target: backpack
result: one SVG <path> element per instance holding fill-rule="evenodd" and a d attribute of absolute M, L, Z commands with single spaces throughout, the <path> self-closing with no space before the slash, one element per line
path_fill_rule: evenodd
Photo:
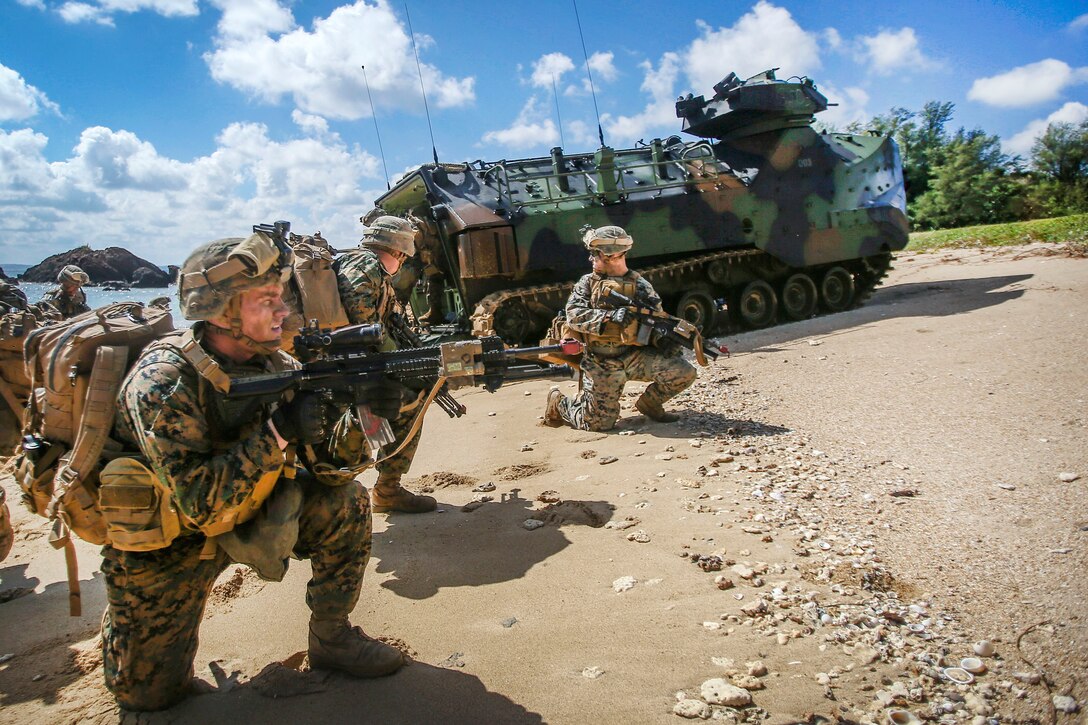
<path fill-rule="evenodd" d="M 108 528 L 99 504 L 99 475 L 103 461 L 121 456 L 124 446 L 111 437 L 120 384 L 145 345 L 174 329 L 169 309 L 132 302 L 117 302 L 29 332 L 24 343 L 23 360 L 31 391 L 23 424 L 23 442 L 16 460 L 16 476 L 23 493 L 23 500 L 30 510 L 55 522 L 49 539 L 54 548 L 64 548 L 67 561 L 72 615 L 79 614 L 79 588 L 71 532 L 94 545 L 111 543 Z"/>
<path fill-rule="evenodd" d="M 292 248 L 294 255 L 291 291 L 296 300 L 295 308 L 301 308 L 300 327 L 316 319 L 320 327 L 334 329 L 348 325 L 350 321 L 339 294 L 336 275 L 332 267 L 334 259 L 332 251 L 319 243 L 301 241 L 294 244 Z M 285 350 L 290 351 L 289 345 Z"/>

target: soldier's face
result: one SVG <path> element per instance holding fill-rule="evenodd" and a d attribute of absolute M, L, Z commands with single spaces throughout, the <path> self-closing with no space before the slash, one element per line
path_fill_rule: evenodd
<path fill-rule="evenodd" d="M 282 297 L 283 287 L 279 282 L 241 292 L 239 306 L 242 332 L 249 337 L 262 343 L 280 342 L 283 322 L 290 312 Z"/>
<path fill-rule="evenodd" d="M 626 258 L 626 253 L 622 252 L 617 254 L 609 255 L 605 255 L 594 250 L 590 256 L 593 271 L 596 273 L 609 276 L 621 276 L 627 272 Z"/>

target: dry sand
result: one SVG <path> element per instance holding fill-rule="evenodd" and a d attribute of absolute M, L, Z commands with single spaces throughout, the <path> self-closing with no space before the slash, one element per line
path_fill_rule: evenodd
<path fill-rule="evenodd" d="M 209 603 L 195 668 L 210 690 L 161 715 L 121 717 L 104 689 L 96 636 L 104 595 L 95 547 L 81 546 L 85 616 L 68 618 L 62 555 L 47 545 L 47 525 L 14 505 L 17 544 L 1 568 L 0 641 L 0 722 L 207 722 L 680 723 L 682 715 L 744 722 L 886 721 L 892 707 L 944 722 L 1082 722 L 1088 697 L 1088 624 L 1086 620 L 1088 545 L 1088 371 L 1088 262 L 1042 246 L 997 252 L 964 251 L 901 256 L 885 284 L 863 309 L 722 340 L 735 354 L 703 371 L 697 384 L 673 404 L 686 415 L 678 425 L 651 424 L 632 410 L 638 386 L 630 385 L 620 426 L 607 435 L 540 426 L 547 382 L 457 394 L 471 411 L 457 422 L 431 410 L 409 488 L 434 488 L 440 514 L 375 516 L 374 555 L 354 621 L 373 635 L 387 635 L 412 655 L 412 663 L 392 677 L 367 682 L 308 670 L 304 662 L 308 563 L 295 561 L 283 584 L 263 583 L 242 569 L 225 573 Z M 967 687 L 941 677 L 983 638 L 994 643 L 987 671 Z M 749 690 L 752 704 L 738 709 L 714 703 L 730 694 L 729 682 Z M 4 478 L 10 501 L 17 501 L 15 483 Z"/>

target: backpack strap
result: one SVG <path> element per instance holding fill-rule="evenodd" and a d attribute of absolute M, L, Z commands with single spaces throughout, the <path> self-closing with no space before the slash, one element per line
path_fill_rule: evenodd
<path fill-rule="evenodd" d="M 81 612 L 81 597 L 75 548 L 71 538 L 70 518 L 64 507 L 74 503 L 83 509 L 95 507 L 94 497 L 82 484 L 97 464 L 108 440 L 112 427 L 117 395 L 127 370 L 128 348 L 124 346 L 101 346 L 96 350 L 94 365 L 88 382 L 86 399 L 77 436 L 71 450 L 61 458 L 55 475 L 52 497 L 45 513 L 55 521 L 49 539 L 53 548 L 64 548 L 69 589 L 70 615 L 79 616 Z M 70 490 L 75 498 L 67 504 L 61 503 Z"/>
<path fill-rule="evenodd" d="M 225 394 L 230 388 L 230 376 L 222 370 L 218 362 L 209 354 L 205 351 L 196 338 L 191 327 L 176 339 L 168 340 L 167 344 L 174 345 L 186 360 L 191 364 L 202 379 L 206 380 L 218 391 Z"/>

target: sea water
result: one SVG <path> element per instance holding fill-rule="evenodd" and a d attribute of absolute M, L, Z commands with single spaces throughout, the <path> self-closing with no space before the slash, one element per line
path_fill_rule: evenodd
<path fill-rule="evenodd" d="M 146 288 L 133 288 L 126 290 L 107 290 L 103 288 L 94 286 L 85 286 L 83 290 L 87 298 L 87 304 L 93 309 L 115 302 L 124 301 L 134 301 L 146 304 L 157 297 L 169 297 L 171 305 L 171 310 L 175 326 L 182 327 L 191 324 L 181 316 L 176 284 L 168 287 Z M 20 282 L 19 287 L 26 295 L 31 304 L 39 301 L 46 292 L 58 285 L 54 283 L 38 283 Z"/>

